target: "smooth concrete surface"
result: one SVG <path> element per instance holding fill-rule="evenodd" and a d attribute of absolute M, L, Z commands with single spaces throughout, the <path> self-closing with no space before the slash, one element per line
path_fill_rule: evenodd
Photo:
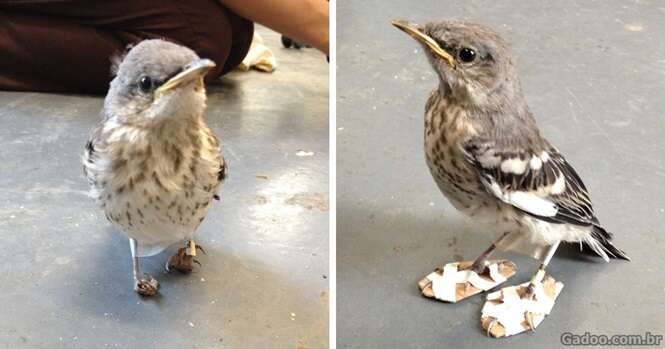
<path fill-rule="evenodd" d="M 328 66 L 323 55 L 311 49 L 298 51 L 281 48 L 278 35 L 261 27 L 260 32 L 275 53 L 280 67 L 272 74 L 255 72 L 229 74 L 219 86 L 209 87 L 207 120 L 222 140 L 224 154 L 230 164 L 229 177 L 221 189 L 222 200 L 215 203 L 195 237 L 208 253 L 198 257 L 203 266 L 190 275 L 163 274 L 163 265 L 175 248 L 156 256 L 142 259 L 142 268 L 161 281 L 160 297 L 143 299 L 133 292 L 129 245 L 126 238 L 113 229 L 97 206 L 86 196 L 87 184 L 82 174 L 80 156 L 89 133 L 97 121 L 103 98 L 69 95 L 1 92 L 0 102 L 0 305 L 0 348 L 325 348 L 328 343 L 328 121 Z M 312 152 L 313 156 L 297 156 L 299 151 Z"/>
<path fill-rule="evenodd" d="M 339 348 L 519 348 L 561 347 L 560 337 L 563 332 L 601 334 L 665 334 L 665 252 L 665 137 L 665 4 L 657 1 L 448 1 L 435 0 L 417 1 L 338 1 L 337 150 L 337 281 L 337 342 Z M 558 252 L 548 271 L 566 285 L 554 309 L 535 332 L 498 340 L 484 336 L 479 320 L 484 297 L 480 295 L 457 304 L 446 304 L 426 299 L 419 294 L 416 281 L 442 263 L 463 258 L 472 259 L 491 243 L 492 237 L 455 211 L 439 192 L 426 167 L 422 145 L 423 111 L 428 93 L 438 82 L 416 42 L 389 24 L 395 18 L 423 21 L 456 18 L 480 22 L 494 27 L 511 43 L 516 53 L 526 96 L 546 136 L 564 153 L 583 178 L 592 195 L 598 217 L 616 237 L 615 242 L 633 258 L 633 262 L 615 261 L 607 265 L 598 258 L 577 257 L 573 248 Z M 538 262 L 512 253 L 500 253 L 518 263 L 519 272 L 506 285 L 528 281 Z"/>

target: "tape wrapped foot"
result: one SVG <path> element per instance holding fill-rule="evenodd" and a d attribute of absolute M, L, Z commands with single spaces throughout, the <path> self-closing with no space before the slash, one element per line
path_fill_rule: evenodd
<path fill-rule="evenodd" d="M 558 296 L 563 288 L 563 283 L 557 281 L 548 275 L 542 283 L 538 283 L 529 291 L 529 282 L 514 286 L 507 287 L 487 295 L 487 299 L 481 311 L 481 326 L 489 336 L 496 338 L 514 335 L 528 331 L 534 331 L 551 311 Z"/>
<path fill-rule="evenodd" d="M 136 280 L 134 287 L 135 292 L 142 296 L 147 297 L 153 296 L 158 293 L 159 285 L 158 281 L 148 274 L 145 274 L 143 278 Z"/>
<path fill-rule="evenodd" d="M 489 260 L 482 272 L 478 273 L 472 270 L 473 261 L 454 262 L 437 269 L 422 279 L 418 284 L 422 294 L 426 297 L 432 298 L 446 302 L 454 303 L 470 297 L 484 291 L 489 290 L 501 284 L 511 277 L 516 273 L 517 269 L 516 265 L 512 262 L 508 260 Z"/>

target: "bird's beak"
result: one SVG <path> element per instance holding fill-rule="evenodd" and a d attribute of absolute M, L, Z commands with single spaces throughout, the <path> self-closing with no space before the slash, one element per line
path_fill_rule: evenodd
<path fill-rule="evenodd" d="M 205 75 L 217 65 L 212 60 L 206 59 L 197 59 L 191 63 L 182 71 L 167 81 L 156 89 L 156 94 L 161 94 L 185 83 L 198 79 L 202 80 Z"/>
<path fill-rule="evenodd" d="M 392 20 L 392 25 L 405 32 L 411 36 L 416 40 L 424 44 L 432 50 L 432 52 L 448 63 L 451 68 L 456 69 L 456 62 L 453 56 L 447 52 L 433 39 L 429 36 L 425 34 L 416 26 L 410 24 L 405 21 L 401 20 Z"/>

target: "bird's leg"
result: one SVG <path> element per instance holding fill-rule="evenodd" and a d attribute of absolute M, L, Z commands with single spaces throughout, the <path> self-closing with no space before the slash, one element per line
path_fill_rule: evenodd
<path fill-rule="evenodd" d="M 193 240 L 189 240 L 186 245 L 186 247 L 181 248 L 170 258 L 165 267 L 168 272 L 173 268 L 183 273 L 190 273 L 194 267 L 194 263 L 201 265 L 199 261 L 194 258 L 196 255 L 198 249 L 205 254 L 205 250 L 200 246 L 196 244 Z"/>
<path fill-rule="evenodd" d="M 533 276 L 527 288 L 527 292 L 521 297 L 530 299 L 534 298 L 536 285 L 542 283 L 543 280 L 546 274 L 545 270 L 551 260 L 559 245 L 561 241 L 557 241 L 550 246 L 546 254 L 541 262 L 541 265 Z"/>
<path fill-rule="evenodd" d="M 137 247 L 137 240 L 130 238 L 129 240 L 133 266 L 133 270 L 134 290 L 139 294 L 143 296 L 152 296 L 156 294 L 159 287 L 159 283 L 153 278 L 149 274 L 145 274 L 143 278 L 139 278 L 139 258 L 136 253 Z"/>
<path fill-rule="evenodd" d="M 479 274 L 483 272 L 487 266 L 487 260 L 493 253 L 501 242 L 511 232 L 505 232 L 496 240 L 480 255 L 476 258 L 470 268 L 475 272 Z"/>
<path fill-rule="evenodd" d="M 194 242 L 194 240 L 189 240 L 187 244 L 187 254 L 191 256 L 196 256 L 197 250 L 199 250 L 205 254 L 206 254 L 205 250 L 199 245 Z M 200 265 L 200 263 L 199 262 L 195 260 L 194 262 Z"/>
<path fill-rule="evenodd" d="M 486 291 L 499 285 L 515 274 L 517 269 L 513 262 L 506 260 L 491 261 L 491 263 L 487 260 L 497 248 L 502 241 L 511 233 L 506 231 L 488 247 L 474 262 L 464 261 L 449 263 L 431 273 L 419 281 L 418 285 L 423 295 L 430 298 L 435 298 L 447 302 L 457 302 L 472 296 L 481 292 Z M 435 282 L 439 282 L 438 290 L 435 294 Z M 463 289 L 457 286 L 464 285 Z"/>
<path fill-rule="evenodd" d="M 548 249 L 541 261 L 540 266 L 529 282 L 514 286 L 506 287 L 489 295 L 481 312 L 481 322 L 483 327 L 489 335 L 496 338 L 520 333 L 527 330 L 535 331 L 536 326 L 538 326 L 550 312 L 563 287 L 562 283 L 547 275 L 545 271 L 559 245 L 560 241 L 556 241 Z"/>
<path fill-rule="evenodd" d="M 527 287 L 525 292 L 519 296 L 523 299 L 534 300 L 537 284 L 542 284 L 546 274 L 545 270 L 551 260 L 559 245 L 561 241 L 557 241 L 549 247 L 546 254 L 542 260 L 541 264 L 536 272 L 532 277 Z M 533 321 L 533 314 L 529 312 L 525 312 L 525 319 L 531 330 L 535 332 L 535 325 Z"/>

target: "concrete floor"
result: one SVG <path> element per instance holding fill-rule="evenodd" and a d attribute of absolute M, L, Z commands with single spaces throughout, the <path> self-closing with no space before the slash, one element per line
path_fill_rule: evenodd
<path fill-rule="evenodd" d="M 338 3 L 337 206 L 337 341 L 339 348 L 461 348 L 494 347 L 517 348 L 559 347 L 562 332 L 602 334 L 665 334 L 665 286 L 662 268 L 665 264 L 665 237 L 662 226 L 665 221 L 665 122 L 663 118 L 665 81 L 664 6 L 656 1 L 464 1 L 429 0 L 420 2 L 371 0 Z M 442 262 L 474 258 L 493 240 L 450 206 L 434 184 L 426 167 L 422 148 L 423 112 L 428 93 L 438 82 L 417 43 L 388 23 L 394 17 L 420 21 L 455 18 L 477 21 L 494 27 L 514 46 L 526 96 L 546 136 L 562 151 L 579 172 L 591 192 L 599 218 L 616 236 L 615 242 L 634 259 L 631 263 L 620 261 L 607 264 L 596 258 L 577 257 L 571 249 L 559 251 L 548 271 L 566 284 L 552 313 L 535 332 L 498 340 L 484 336 L 479 321 L 484 295 L 454 305 L 431 301 L 420 296 L 416 282 Z M 508 284 L 527 281 L 537 266 L 537 261 L 510 253 L 501 253 L 517 263 L 520 271 Z"/>
<path fill-rule="evenodd" d="M 224 153 L 230 164 L 230 176 L 221 191 L 222 201 L 214 205 L 196 235 L 208 253 L 199 257 L 204 266 L 189 276 L 163 274 L 163 264 L 173 250 L 142 260 L 142 268 L 161 281 L 161 297 L 143 300 L 132 291 L 130 252 L 126 238 L 114 230 L 86 194 L 87 184 L 81 172 L 80 155 L 90 130 L 97 123 L 102 97 L 0 92 L 0 194 L 0 291 L 0 348 L 99 348 L 104 347 L 131 348 L 323 348 L 328 344 L 328 65 L 322 55 L 311 49 L 299 51 L 282 49 L 278 35 L 261 28 L 260 32 L 275 52 L 280 68 L 274 73 L 233 73 L 224 78 L 221 86 L 209 87 L 208 122 L 221 138 Z M 300 150 L 313 152 L 313 156 L 296 156 Z"/>

